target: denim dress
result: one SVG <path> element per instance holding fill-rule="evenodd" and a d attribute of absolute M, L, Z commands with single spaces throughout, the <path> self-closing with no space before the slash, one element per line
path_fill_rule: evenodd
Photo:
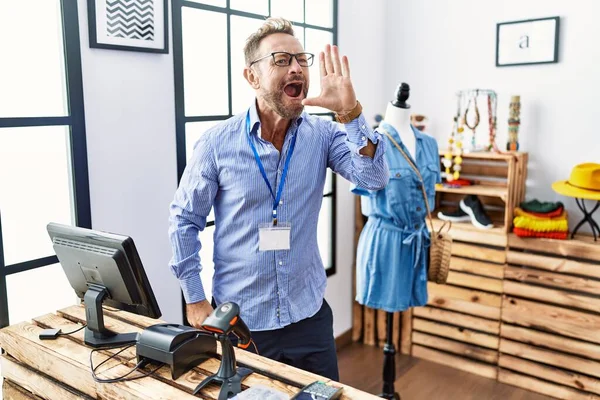
<path fill-rule="evenodd" d="M 427 272 L 430 238 L 427 226 L 427 212 L 420 185 L 420 180 L 408 162 L 393 144 L 384 136 L 384 140 L 388 140 L 385 156 L 390 170 L 390 179 L 385 189 L 373 191 L 354 186 L 352 192 L 362 196 L 362 213 L 369 218 L 361 233 L 357 249 L 356 274 L 356 300 L 362 305 L 391 312 L 402 311 L 412 307 L 426 305 L 428 296 L 427 289 Z M 430 207 L 432 212 L 435 204 L 435 184 L 441 182 L 440 163 L 437 141 L 411 126 L 416 138 L 416 165 L 422 175 Z M 379 128 L 385 128 L 403 149 L 407 156 L 414 160 L 402 142 L 398 133 L 391 125 L 382 122 Z"/>

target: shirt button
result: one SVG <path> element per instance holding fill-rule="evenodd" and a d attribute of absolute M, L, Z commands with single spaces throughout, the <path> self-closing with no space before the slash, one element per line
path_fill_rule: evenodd
<path fill-rule="evenodd" d="M 283 261 L 279 261 L 279 265 L 282 266 L 283 265 Z"/>
<path fill-rule="evenodd" d="M 280 200 L 279 205 L 283 205 L 283 200 Z"/>
<path fill-rule="evenodd" d="M 367 128 L 365 126 L 364 123 L 361 127 L 362 130 L 363 128 L 363 130 Z"/>
<path fill-rule="evenodd" d="M 398 179 L 401 175 L 400 173 L 396 173 L 395 175 Z"/>
<path fill-rule="evenodd" d="M 421 207 L 417 207 L 416 210 L 417 211 L 421 211 Z"/>
<path fill-rule="evenodd" d="M 420 228 L 419 227 L 419 224 L 415 224 L 414 227 L 416 229 Z"/>
<path fill-rule="evenodd" d="M 365 135 L 364 137 L 363 135 L 361 138 L 362 141 L 365 141 L 366 139 Z"/>

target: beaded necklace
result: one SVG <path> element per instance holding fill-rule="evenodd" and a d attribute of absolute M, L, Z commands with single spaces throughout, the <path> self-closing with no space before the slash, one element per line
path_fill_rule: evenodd
<path fill-rule="evenodd" d="M 448 141 L 448 148 L 444 155 L 443 163 L 445 170 L 444 176 L 448 182 L 459 179 L 462 161 L 463 145 L 464 117 L 461 117 L 461 98 L 460 95 L 457 99 L 457 111 L 454 117 L 454 122 L 452 131 Z M 453 156 L 454 158 L 454 166 L 453 163 Z"/>
<path fill-rule="evenodd" d="M 469 101 L 465 110 L 464 118 L 466 126 L 471 129 L 472 133 L 471 142 L 471 149 L 474 150 L 476 149 L 476 129 L 480 122 L 480 116 L 478 107 L 477 102 L 478 93 L 478 89 L 475 94 L 469 98 Z M 471 104 L 472 101 L 474 105 L 474 111 L 475 115 L 473 125 L 470 125 L 467 118 Z"/>

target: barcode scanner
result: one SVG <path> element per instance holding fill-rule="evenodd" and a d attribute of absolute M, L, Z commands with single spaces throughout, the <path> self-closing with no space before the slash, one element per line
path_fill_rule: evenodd
<path fill-rule="evenodd" d="M 240 316 L 240 308 L 236 303 L 230 302 L 226 302 L 217 307 L 206 319 L 202 325 L 202 329 L 218 334 L 223 334 L 228 335 L 231 333 L 235 334 L 239 339 L 238 346 L 243 349 L 247 349 L 250 345 L 252 341 L 250 331 L 245 323 Z"/>
<path fill-rule="evenodd" d="M 254 371 L 247 368 L 236 368 L 236 361 L 234 349 L 229 335 L 232 333 L 239 338 L 238 347 L 245 349 L 252 343 L 250 331 L 240 316 L 240 310 L 239 305 L 233 302 L 227 302 L 218 306 L 206 319 L 202 325 L 201 328 L 214 334 L 221 344 L 222 354 L 221 363 L 217 373 L 204 379 L 195 389 L 193 393 L 195 395 L 204 387 L 212 382 L 221 383 L 221 389 L 219 393 L 218 400 L 227 400 L 230 394 L 233 396 L 241 392 L 241 381 Z"/>

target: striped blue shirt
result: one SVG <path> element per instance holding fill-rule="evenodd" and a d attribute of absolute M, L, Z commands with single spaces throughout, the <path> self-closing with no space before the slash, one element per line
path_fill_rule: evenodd
<path fill-rule="evenodd" d="M 273 198 L 260 172 L 248 140 L 245 113 L 238 114 L 208 130 L 197 142 L 170 207 L 169 232 L 173 253 L 170 268 L 179 281 L 187 304 L 206 299 L 199 273 L 201 269 L 199 231 L 203 230 L 212 207 L 215 215 L 213 296 L 217 304 L 232 300 L 240 305 L 242 317 L 250 329 L 255 331 L 278 329 L 314 315 L 321 307 L 327 281 L 317 242 L 317 222 L 322 201 L 327 167 L 362 188 L 377 190 L 385 187 L 390 176 L 384 155 L 385 141 L 380 140 L 380 134 L 372 131 L 363 115 L 345 125 L 345 133 L 337 123 L 304 113 L 291 124 L 287 132 L 281 154 L 271 143 L 262 139 L 256 103 L 250 109 L 250 139 L 254 144 L 274 191 L 278 187 L 292 137 L 297 136 L 281 200 L 277 209 L 278 221 L 291 223 L 291 250 L 259 251 L 259 224 L 272 222 Z M 358 154 L 369 140 L 378 144 L 375 156 L 371 158 Z"/>

